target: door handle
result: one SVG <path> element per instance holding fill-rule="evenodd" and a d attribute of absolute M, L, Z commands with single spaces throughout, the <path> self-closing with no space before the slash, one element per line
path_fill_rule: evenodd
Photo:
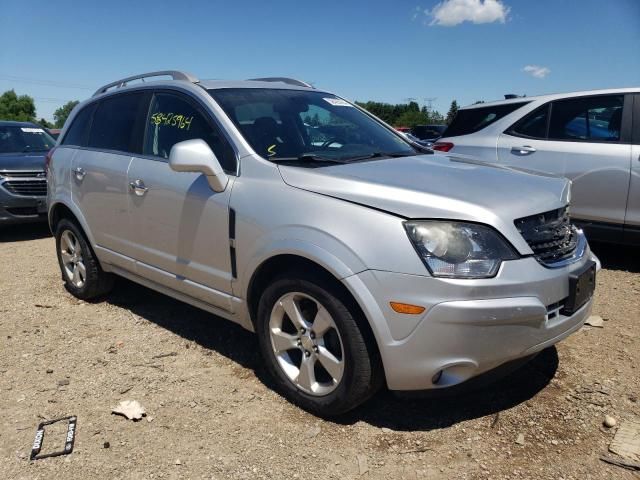
<path fill-rule="evenodd" d="M 74 169 L 74 174 L 77 180 L 80 182 L 83 180 L 86 174 L 86 172 L 83 168 L 79 167 L 78 167 Z"/>
<path fill-rule="evenodd" d="M 536 152 L 536 148 L 529 146 L 523 146 L 515 147 L 515 146 L 511 148 L 511 153 L 516 155 L 523 156 L 529 155 Z"/>
<path fill-rule="evenodd" d="M 136 180 L 129 183 L 130 190 L 138 196 L 144 196 L 148 190 L 144 183 L 141 179 L 136 179 Z"/>

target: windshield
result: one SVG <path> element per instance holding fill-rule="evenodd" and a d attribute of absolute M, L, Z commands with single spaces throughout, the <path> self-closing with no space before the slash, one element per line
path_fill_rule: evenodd
<path fill-rule="evenodd" d="M 259 155 L 272 161 L 298 161 L 311 159 L 321 161 L 346 163 L 365 159 L 415 155 L 419 152 L 405 141 L 365 113 L 346 101 L 327 93 L 314 91 L 275 89 L 242 89 L 214 89 L 209 92 L 241 132 L 246 140 Z"/>
<path fill-rule="evenodd" d="M 46 152 L 55 146 L 56 141 L 40 127 L 32 126 L 0 126 L 0 153 L 4 154 L 9 153 Z"/>

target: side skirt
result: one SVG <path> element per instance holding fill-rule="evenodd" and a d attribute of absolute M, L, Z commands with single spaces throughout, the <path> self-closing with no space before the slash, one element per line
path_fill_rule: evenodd
<path fill-rule="evenodd" d="M 108 270 L 117 275 L 121 276 L 141 285 L 198 308 L 235 323 L 250 331 L 254 331 L 253 324 L 249 321 L 244 319 L 249 317 L 243 314 L 246 310 L 243 300 L 234 296 L 230 298 L 237 308 L 235 314 L 202 301 L 137 275 L 116 265 L 109 265 Z"/>

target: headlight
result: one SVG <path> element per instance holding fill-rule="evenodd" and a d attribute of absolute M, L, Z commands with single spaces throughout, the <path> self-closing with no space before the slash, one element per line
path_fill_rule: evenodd
<path fill-rule="evenodd" d="M 503 260 L 510 260 L 518 258 L 517 254 L 497 232 L 488 226 L 470 223 L 441 221 L 410 221 L 404 223 L 407 232 L 418 253 L 433 276 L 455 278 L 486 278 L 495 276 Z"/>

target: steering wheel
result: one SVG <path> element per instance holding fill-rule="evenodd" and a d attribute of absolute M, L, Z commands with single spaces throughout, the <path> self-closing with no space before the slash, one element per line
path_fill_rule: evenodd
<path fill-rule="evenodd" d="M 338 144 L 344 145 L 345 142 L 341 139 L 337 137 L 333 137 L 335 138 L 331 138 L 323 143 L 321 147 L 321 149 L 323 149 L 327 148 L 331 145 L 335 143 L 340 143 Z"/>

